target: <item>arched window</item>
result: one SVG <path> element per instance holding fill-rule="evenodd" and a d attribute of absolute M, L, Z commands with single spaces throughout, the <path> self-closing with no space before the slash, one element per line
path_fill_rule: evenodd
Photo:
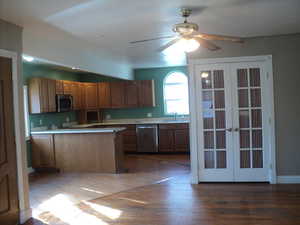
<path fill-rule="evenodd" d="M 189 114 L 188 95 L 188 80 L 186 75 L 180 72 L 173 72 L 169 74 L 168 74 L 164 80 L 163 88 L 164 96 L 164 108 L 165 114 L 171 115 L 176 113 L 178 114 L 185 115 Z"/>

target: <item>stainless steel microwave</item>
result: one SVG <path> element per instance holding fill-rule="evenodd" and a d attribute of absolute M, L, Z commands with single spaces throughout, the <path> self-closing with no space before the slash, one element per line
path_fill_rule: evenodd
<path fill-rule="evenodd" d="M 56 104 L 57 110 L 55 111 L 60 112 L 65 112 L 72 111 L 73 109 L 73 99 L 72 95 L 69 95 L 60 94 L 56 95 Z"/>

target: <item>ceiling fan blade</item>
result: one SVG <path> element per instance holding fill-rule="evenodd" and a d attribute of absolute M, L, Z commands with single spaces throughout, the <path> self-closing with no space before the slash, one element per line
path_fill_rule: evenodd
<path fill-rule="evenodd" d="M 154 38 L 142 40 L 134 41 L 130 42 L 130 44 L 142 43 L 143 42 L 152 41 L 156 40 L 165 39 L 173 38 L 176 36 L 173 35 L 171 36 L 165 36 Z"/>
<path fill-rule="evenodd" d="M 194 39 L 198 41 L 200 44 L 200 46 L 208 49 L 212 51 L 215 51 L 221 49 L 220 47 L 207 40 L 203 39 L 199 37 L 194 37 Z"/>
<path fill-rule="evenodd" d="M 242 38 L 238 37 L 228 36 L 220 35 L 208 34 L 201 33 L 193 35 L 194 37 L 198 37 L 208 40 L 215 40 L 226 41 L 230 41 L 239 43 L 243 43 L 244 42 Z"/>
<path fill-rule="evenodd" d="M 172 45 L 178 42 L 181 38 L 177 38 L 160 47 L 158 50 L 160 52 L 164 51 L 166 49 Z"/>

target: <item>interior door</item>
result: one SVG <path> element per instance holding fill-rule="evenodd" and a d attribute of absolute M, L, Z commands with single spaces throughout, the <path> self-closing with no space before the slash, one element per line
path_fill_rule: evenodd
<path fill-rule="evenodd" d="M 0 224 L 10 225 L 19 223 L 18 222 L 19 213 L 18 202 L 17 175 L 16 150 L 14 138 L 15 138 L 14 131 L 13 111 L 12 74 L 12 63 L 11 59 L 0 57 Z"/>
<path fill-rule="evenodd" d="M 230 80 L 228 76 L 228 67 L 225 65 L 217 65 L 197 66 L 197 95 L 199 112 L 197 120 L 198 120 L 199 128 L 202 132 L 199 138 L 199 150 L 200 154 L 199 161 L 199 177 L 201 181 L 232 181 L 234 178 L 233 158 L 232 131 L 232 125 L 231 94 L 230 89 L 225 87 L 230 86 Z"/>
<path fill-rule="evenodd" d="M 197 82 L 198 117 L 199 141 L 199 177 L 200 181 L 268 181 L 268 173 L 267 166 L 268 152 L 265 148 L 266 139 L 268 135 L 265 128 L 267 119 L 264 114 L 264 105 L 266 101 L 264 90 L 267 81 L 266 74 L 263 69 L 263 63 L 239 63 L 217 64 L 203 65 L 196 67 L 197 74 L 196 78 Z"/>
<path fill-rule="evenodd" d="M 264 113 L 264 109 L 265 101 L 263 97 L 263 92 L 267 77 L 263 69 L 263 64 L 258 62 L 251 63 L 237 63 L 231 65 L 232 86 L 231 88 L 233 96 L 233 112 L 234 122 L 233 126 L 234 130 L 233 134 L 235 150 L 235 181 L 267 181 L 267 175 L 268 171 L 266 167 L 268 155 L 264 145 L 265 142 L 263 137 L 268 137 L 265 133 L 265 126 L 264 121 L 266 121 Z"/>

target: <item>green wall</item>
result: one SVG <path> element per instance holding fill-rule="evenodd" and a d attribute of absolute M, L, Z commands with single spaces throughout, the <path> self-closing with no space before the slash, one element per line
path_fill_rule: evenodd
<path fill-rule="evenodd" d="M 156 118 L 159 117 L 167 117 L 164 114 L 163 90 L 163 81 L 166 76 L 171 72 L 178 71 L 187 74 L 187 67 L 183 66 L 178 67 L 170 67 L 154 68 L 138 69 L 134 70 L 134 80 L 155 80 L 155 91 L 156 103 L 156 107 L 143 108 L 129 109 L 121 109 L 105 110 L 104 113 L 105 116 L 109 114 L 112 119 L 135 118 L 146 118 L 148 113 L 152 113 L 152 117 Z"/>

